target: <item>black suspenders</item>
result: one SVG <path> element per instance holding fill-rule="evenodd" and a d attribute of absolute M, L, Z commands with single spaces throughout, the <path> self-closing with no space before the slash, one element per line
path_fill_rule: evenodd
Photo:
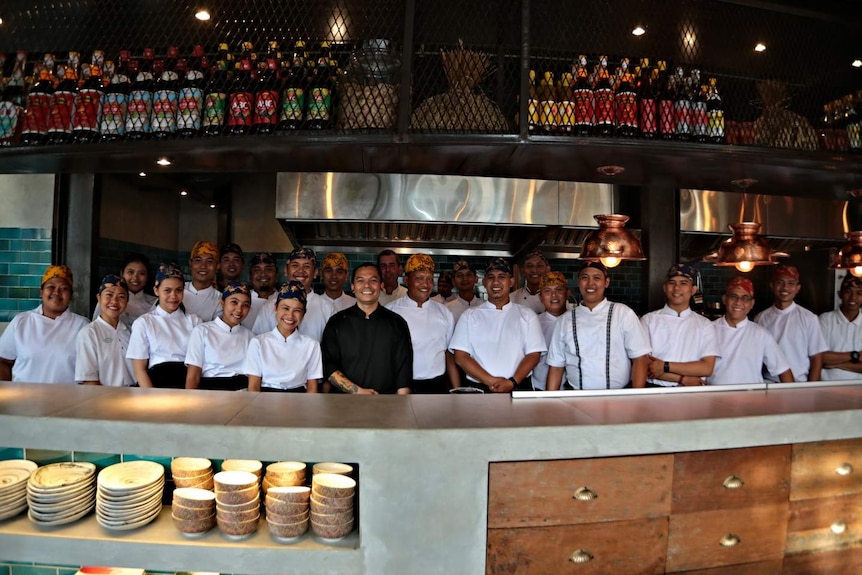
<path fill-rule="evenodd" d="M 610 363 L 611 341 L 611 323 L 614 306 L 614 302 L 610 302 L 606 323 L 606 352 L 605 369 L 606 389 L 610 389 Z M 577 333 L 577 325 L 576 314 L 577 308 L 572 310 L 572 318 L 573 338 L 575 349 L 575 353 L 578 360 L 578 375 L 579 389 L 583 390 L 583 382 L 582 361 Z"/>

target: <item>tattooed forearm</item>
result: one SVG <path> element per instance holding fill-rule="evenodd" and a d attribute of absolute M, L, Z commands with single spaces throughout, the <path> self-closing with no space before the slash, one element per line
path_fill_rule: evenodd
<path fill-rule="evenodd" d="M 340 371 L 335 371 L 328 378 L 328 382 L 345 393 L 354 394 L 359 393 L 360 387 L 351 381 Z"/>

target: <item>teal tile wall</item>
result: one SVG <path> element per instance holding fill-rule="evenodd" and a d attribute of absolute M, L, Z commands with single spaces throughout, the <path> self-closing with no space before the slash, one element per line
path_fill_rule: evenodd
<path fill-rule="evenodd" d="M 187 267 L 188 263 L 188 251 L 180 252 L 107 238 L 100 238 L 99 243 L 97 268 L 98 272 L 93 281 L 98 281 L 108 274 L 116 274 L 121 272 L 120 267 L 126 256 L 131 253 L 142 253 L 148 257 L 154 269 L 150 273 L 154 273 L 156 267 L 162 262 L 175 262 L 182 266 Z"/>
<path fill-rule="evenodd" d="M 19 312 L 33 309 L 40 304 L 39 291 L 42 274 L 51 262 L 52 246 L 52 233 L 51 229 L 33 228 L 0 228 L 0 322 L 8 322 Z"/>

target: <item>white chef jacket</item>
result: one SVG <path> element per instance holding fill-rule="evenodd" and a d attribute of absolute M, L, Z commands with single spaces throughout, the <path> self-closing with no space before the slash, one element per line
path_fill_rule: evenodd
<path fill-rule="evenodd" d="M 840 310 L 836 310 L 819 315 L 819 322 L 823 336 L 829 351 L 845 352 L 862 350 L 862 312 L 852 322 L 848 321 L 846 317 Z M 836 368 L 824 369 L 822 371 L 822 379 L 826 381 L 849 380 L 862 380 L 862 374 Z"/>
<path fill-rule="evenodd" d="M 232 328 L 219 317 L 211 322 L 202 323 L 193 329 L 189 341 L 185 362 L 187 366 L 192 365 L 202 369 L 201 377 L 231 377 L 244 374 L 245 359 L 249 343 L 254 336 L 250 330 L 240 325 Z"/>
<path fill-rule="evenodd" d="M 526 287 L 521 287 L 510 294 L 510 300 L 517 304 L 525 306 L 533 310 L 537 314 L 542 314 L 545 310 L 544 306 L 540 299 L 538 291 L 536 294 L 530 294 Z"/>
<path fill-rule="evenodd" d="M 385 290 L 381 285 L 381 290 L 380 295 L 378 301 L 379 305 L 385 306 L 394 301 L 406 295 L 407 293 L 407 288 L 399 283 L 398 285 L 391 295 L 387 295 Z"/>
<path fill-rule="evenodd" d="M 243 320 L 242 325 L 253 331 L 256 320 L 261 310 L 262 310 L 268 306 L 273 309 L 278 295 L 278 291 L 273 292 L 268 298 L 261 298 L 256 291 L 251 290 L 250 309 L 247 317 Z"/>
<path fill-rule="evenodd" d="M 454 320 L 457 323 L 465 310 L 481 306 L 484 300 L 477 295 L 469 302 L 459 296 L 444 305 L 452 312 Z"/>
<path fill-rule="evenodd" d="M 466 310 L 457 324 L 450 345 L 450 351 L 460 350 L 469 353 L 491 376 L 508 378 L 513 376 L 518 366 L 526 355 L 536 352 L 544 353 L 547 349 L 537 315 L 529 308 L 509 302 L 500 309 L 486 300 L 482 305 Z"/>
<path fill-rule="evenodd" d="M 39 383 L 75 383 L 75 343 L 78 332 L 89 324 L 86 318 L 73 313 L 68 309 L 53 320 L 43 315 L 42 304 L 35 309 L 19 313 L 13 318 L 0 338 L 0 357 L 15 361 L 12 371 L 12 381 Z"/>
<path fill-rule="evenodd" d="M 641 319 L 641 323 L 647 335 L 653 356 L 669 362 L 685 362 L 698 361 L 706 357 L 713 356 L 717 357 L 721 355 L 716 339 L 714 326 L 710 320 L 688 308 L 679 314 L 665 304 L 664 308 L 645 314 Z M 648 382 L 656 385 L 672 387 L 678 385 L 673 382 L 649 378 Z"/>
<path fill-rule="evenodd" d="M 772 306 L 756 316 L 755 323 L 765 328 L 776 340 L 790 365 L 795 381 L 808 381 L 808 376 L 810 365 L 810 357 L 828 350 L 827 344 L 822 334 L 817 316 L 808 310 L 792 302 L 788 307 L 782 310 Z M 764 377 L 769 381 L 778 381 L 770 374 L 765 373 Z"/>
<path fill-rule="evenodd" d="M 296 331 L 285 338 L 275 327 L 272 331 L 253 337 L 249 344 L 244 371 L 246 375 L 259 377 L 263 380 L 261 386 L 285 390 L 305 386 L 308 380 L 321 379 L 323 375 L 322 360 L 319 342 Z"/>
<path fill-rule="evenodd" d="M 724 316 L 713 321 L 717 343 L 722 355 L 717 358 L 713 374 L 707 379 L 710 385 L 757 383 L 763 382 L 762 372 L 764 368 L 776 378 L 791 367 L 772 335 L 759 325 L 745 318 L 734 328 L 728 324 Z"/>
<path fill-rule="evenodd" d="M 120 320 L 116 329 L 98 316 L 94 321 L 79 332 L 76 341 L 76 357 L 75 382 L 98 381 L 104 386 L 127 387 L 135 383 L 131 361 L 126 356 L 132 331 Z"/>
<path fill-rule="evenodd" d="M 532 384 L 535 389 L 545 390 L 549 368 L 547 361 L 547 353 L 541 355 L 541 357 L 532 374 Z M 564 313 L 560 316 L 555 316 L 546 311 L 538 316 L 539 321 L 547 347 L 550 346 L 551 338 L 556 322 L 562 317 L 571 317 Z"/>
<path fill-rule="evenodd" d="M 123 313 L 120 317 L 120 321 L 130 328 L 135 319 L 152 310 L 156 303 L 157 299 L 154 295 L 147 294 L 142 290 L 134 294 L 128 291 L 128 301 L 127 306 Z M 101 314 L 100 304 L 96 303 L 93 313 L 92 320 L 95 321 Z"/>
<path fill-rule="evenodd" d="M 328 296 L 326 293 L 322 294 L 322 298 L 332 304 L 334 308 L 335 312 L 341 311 L 350 307 L 356 303 L 355 298 L 351 296 L 343 292 L 338 298 L 334 299 Z"/>
<path fill-rule="evenodd" d="M 210 321 L 220 315 L 220 304 L 222 293 L 212 286 L 199 290 L 195 288 L 192 282 L 186 282 L 184 288 L 184 293 L 183 304 L 187 313 L 196 315 L 203 321 Z"/>
<path fill-rule="evenodd" d="M 179 310 L 169 313 L 162 308 L 158 306 L 150 312 L 141 316 L 133 323 L 130 341 L 126 356 L 130 359 L 148 359 L 148 368 L 167 362 L 184 362 L 192 330 L 201 323 L 201 319 L 196 315 Z"/>
<path fill-rule="evenodd" d="M 585 305 L 578 306 L 561 317 L 555 325 L 548 351 L 547 364 L 553 367 L 566 367 L 566 380 L 575 389 L 607 389 L 610 379 L 610 389 L 619 389 L 625 387 L 631 379 L 631 360 L 649 354 L 651 350 L 648 339 L 635 313 L 625 304 L 615 303 L 611 319 L 610 332 L 610 351 L 607 344 L 608 338 L 607 322 L 611 303 L 605 298 L 591 310 Z M 574 346 L 572 313 L 577 314 L 578 349 Z"/>
<path fill-rule="evenodd" d="M 306 294 L 307 299 L 305 316 L 298 328 L 299 332 L 319 342 L 322 337 L 323 331 L 328 320 L 335 312 L 330 300 L 312 292 Z M 264 307 L 258 315 L 252 330 L 256 336 L 267 333 L 276 327 L 276 313 L 275 302 L 272 306 Z"/>
<path fill-rule="evenodd" d="M 450 302 L 457 298 L 457 294 L 453 293 L 449 297 L 445 298 L 440 293 L 430 298 L 431 300 L 445 305 L 445 304 Z"/>
<path fill-rule="evenodd" d="M 452 314 L 444 305 L 430 299 L 420 308 L 416 302 L 407 295 L 385 306 L 390 310 L 404 318 L 409 328 L 413 350 L 413 379 L 419 380 L 433 379 L 446 373 L 446 355 L 454 330 L 455 323 Z"/>

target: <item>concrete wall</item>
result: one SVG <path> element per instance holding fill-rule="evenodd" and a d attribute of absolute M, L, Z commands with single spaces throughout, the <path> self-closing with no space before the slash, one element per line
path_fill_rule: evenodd
<path fill-rule="evenodd" d="M 0 197 L 3 207 L 0 211 L 0 228 L 33 228 L 52 229 L 53 222 L 54 174 L 0 174 Z"/>
<path fill-rule="evenodd" d="M 102 183 L 101 230 L 101 237 L 170 250 L 177 250 L 180 215 L 180 197 L 175 190 L 157 190 L 134 187 L 117 178 L 105 175 Z"/>
<path fill-rule="evenodd" d="M 291 251 L 293 246 L 275 217 L 276 195 L 276 174 L 253 174 L 237 183 L 232 190 L 232 207 L 233 213 L 231 233 L 234 242 L 238 243 L 246 253 L 265 251 L 277 253 Z"/>

